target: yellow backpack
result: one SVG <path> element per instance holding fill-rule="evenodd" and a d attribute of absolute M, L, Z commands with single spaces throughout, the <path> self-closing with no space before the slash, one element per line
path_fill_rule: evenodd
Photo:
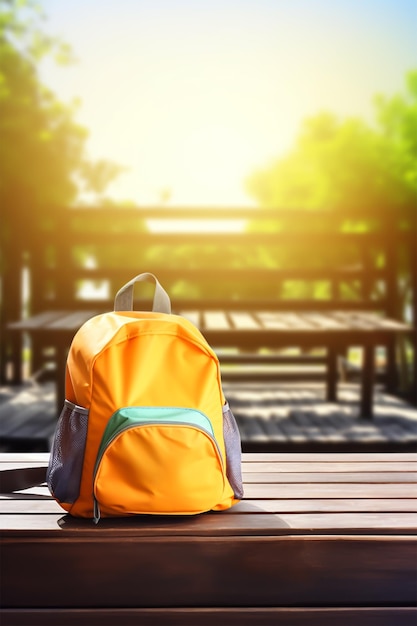
<path fill-rule="evenodd" d="M 144 272 L 128 283 L 116 294 L 114 311 L 93 317 L 84 324 L 75 335 L 68 354 L 66 370 L 66 400 L 55 431 L 47 475 L 47 483 L 52 494 L 64 509 L 74 516 L 91 517 L 97 522 L 102 517 L 141 514 L 192 514 L 229 508 L 243 496 L 241 472 L 241 445 L 237 425 L 223 394 L 218 359 L 198 329 L 187 319 L 171 314 L 170 299 L 154 275 Z M 152 312 L 133 311 L 133 288 L 137 281 L 150 280 L 156 285 Z"/>

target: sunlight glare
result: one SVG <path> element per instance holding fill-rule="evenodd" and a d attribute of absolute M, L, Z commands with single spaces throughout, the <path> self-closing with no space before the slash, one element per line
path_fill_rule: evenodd
<path fill-rule="evenodd" d="M 238 233 L 243 232 L 246 225 L 247 220 L 243 219 L 218 220 L 214 219 L 208 219 L 204 220 L 198 219 L 189 219 L 179 220 L 171 219 L 151 219 L 146 221 L 147 226 L 152 233 L 197 233 L 202 232 L 209 233 Z"/>

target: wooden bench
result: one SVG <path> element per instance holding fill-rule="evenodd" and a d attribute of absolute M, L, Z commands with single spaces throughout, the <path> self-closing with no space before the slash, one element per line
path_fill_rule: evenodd
<path fill-rule="evenodd" d="M 319 375 L 326 379 L 327 400 L 337 401 L 337 383 L 341 359 L 353 345 L 362 349 L 360 414 L 365 418 L 372 418 L 372 395 L 375 376 L 375 349 L 385 347 L 385 383 L 389 391 L 396 392 L 399 387 L 397 343 L 400 336 L 411 338 L 412 365 L 402 386 L 412 393 L 415 364 L 415 322 L 403 323 L 398 291 L 399 280 L 414 285 L 416 278 L 413 226 L 380 212 L 370 217 L 370 231 L 363 231 L 364 220 L 358 214 L 339 216 L 328 213 L 291 212 L 253 209 L 204 210 L 178 209 L 74 209 L 58 211 L 55 222 L 46 225 L 34 239 L 28 265 L 31 298 L 29 315 L 20 319 L 13 306 L 5 317 L 12 365 L 12 380 L 19 383 L 22 370 L 22 334 L 30 333 L 32 344 L 32 372 L 41 369 L 48 360 L 54 363 L 58 383 L 57 412 L 62 405 L 66 352 L 73 335 L 83 322 L 96 313 L 112 309 L 114 295 L 120 286 L 142 271 L 154 272 L 171 296 L 174 311 L 193 320 L 219 354 L 224 378 L 235 380 L 255 379 L 280 380 L 289 373 L 282 366 L 297 366 L 292 376 Z M 137 308 L 150 308 L 149 295 L 137 304 Z M 186 230 L 191 218 L 197 223 L 197 233 Z M 86 285 L 98 288 L 101 298 L 86 289 Z M 209 232 L 209 220 L 216 222 L 217 232 Z M 173 229 L 166 233 L 167 221 Z"/>
<path fill-rule="evenodd" d="M 241 625 L 336 626 L 414 626 L 417 619 L 417 454 L 325 454 L 243 454 L 244 500 L 230 510 L 187 518 L 145 517 L 103 520 L 96 527 L 90 520 L 78 520 L 64 514 L 43 485 L 0 497 L 2 626 L 142 625 L 223 626 Z M 48 454 L 0 454 L 0 470 L 44 466 Z"/>

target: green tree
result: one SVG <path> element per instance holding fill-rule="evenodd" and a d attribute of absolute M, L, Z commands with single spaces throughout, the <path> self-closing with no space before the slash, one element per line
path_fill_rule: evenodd
<path fill-rule="evenodd" d="M 305 121 L 294 147 L 288 155 L 273 162 L 251 175 L 247 181 L 247 191 L 263 206 L 282 206 L 287 208 L 326 209 L 342 212 L 356 210 L 363 215 L 378 209 L 414 211 L 417 194 L 417 70 L 407 75 L 407 90 L 405 94 L 387 98 L 380 96 L 375 97 L 375 122 L 372 126 L 357 118 L 339 120 L 333 113 L 322 113 Z"/>
<path fill-rule="evenodd" d="M 43 13 L 40 4 L 32 0 L 0 0 L 0 214 L 1 218 L 0 239 L 0 268 L 2 275 L 0 305 L 2 335 L 8 321 L 20 317 L 22 305 L 21 277 L 23 264 L 30 265 L 31 271 L 35 273 L 40 254 L 48 253 L 42 249 L 42 230 L 63 211 L 77 200 L 80 188 L 102 194 L 108 183 L 121 171 L 120 167 L 106 160 L 91 162 L 86 155 L 87 130 L 75 121 L 76 103 L 67 104 L 60 102 L 53 92 L 39 80 L 37 65 L 46 56 L 53 57 L 57 63 L 65 65 L 71 61 L 72 53 L 68 45 L 46 35 L 42 28 Z M 6 346 L 3 335 L 0 340 L 2 353 L 1 358 L 3 378 Z"/>
<path fill-rule="evenodd" d="M 37 65 L 45 55 L 53 56 L 58 63 L 65 64 L 71 61 L 71 51 L 68 45 L 47 36 L 40 30 L 43 16 L 38 4 L 29 0 L 0 0 L 0 203 L 2 214 L 2 235 L 3 265 L 7 260 L 4 256 L 4 247 L 10 238 L 25 246 L 25 233 L 34 233 L 31 229 L 58 209 L 68 206 L 76 200 L 81 187 L 100 193 L 119 172 L 119 167 L 105 160 L 93 163 L 86 158 L 85 147 L 88 131 L 75 121 L 76 103 L 66 104 L 59 101 L 51 90 L 38 80 Z"/>
<path fill-rule="evenodd" d="M 253 173 L 247 180 L 247 191 L 263 206 L 290 209 L 304 209 L 311 212 L 309 219 L 314 228 L 318 225 L 313 212 L 320 209 L 326 216 L 318 227 L 326 231 L 371 230 L 393 234 L 394 230 L 409 231 L 415 236 L 417 216 L 417 70 L 407 74 L 404 93 L 388 97 L 379 95 L 374 98 L 375 112 L 373 123 L 367 123 L 359 118 L 339 119 L 333 113 L 323 112 L 305 121 L 290 153 Z M 404 245 L 393 251 L 396 261 L 398 299 L 390 304 L 392 313 L 397 317 L 409 316 L 413 299 L 412 245 Z M 333 251 L 339 264 L 353 264 L 362 262 L 360 255 L 348 257 L 342 249 Z M 376 246 L 368 252 L 375 268 L 393 261 L 383 258 L 381 251 Z M 308 262 L 325 263 L 327 250 L 317 250 Z M 270 224 L 271 230 L 283 230 L 278 221 Z M 381 287 L 376 280 L 372 288 L 377 292 Z"/>

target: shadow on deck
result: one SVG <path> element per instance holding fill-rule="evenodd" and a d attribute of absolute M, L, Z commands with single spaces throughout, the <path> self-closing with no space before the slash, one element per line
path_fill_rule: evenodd
<path fill-rule="evenodd" d="M 243 450 L 249 452 L 264 451 L 279 452 L 338 451 L 342 452 L 417 451 L 417 409 L 396 397 L 385 394 L 378 386 L 375 390 L 374 418 L 370 421 L 358 418 L 358 404 L 359 390 L 357 384 L 340 384 L 338 404 L 325 401 L 324 386 L 318 383 L 243 383 L 224 383 L 224 392 L 236 417 L 241 434 Z M 18 387 L 0 387 L 0 451 L 48 451 L 56 423 L 54 387 L 52 383 L 39 384 L 29 381 Z"/>

